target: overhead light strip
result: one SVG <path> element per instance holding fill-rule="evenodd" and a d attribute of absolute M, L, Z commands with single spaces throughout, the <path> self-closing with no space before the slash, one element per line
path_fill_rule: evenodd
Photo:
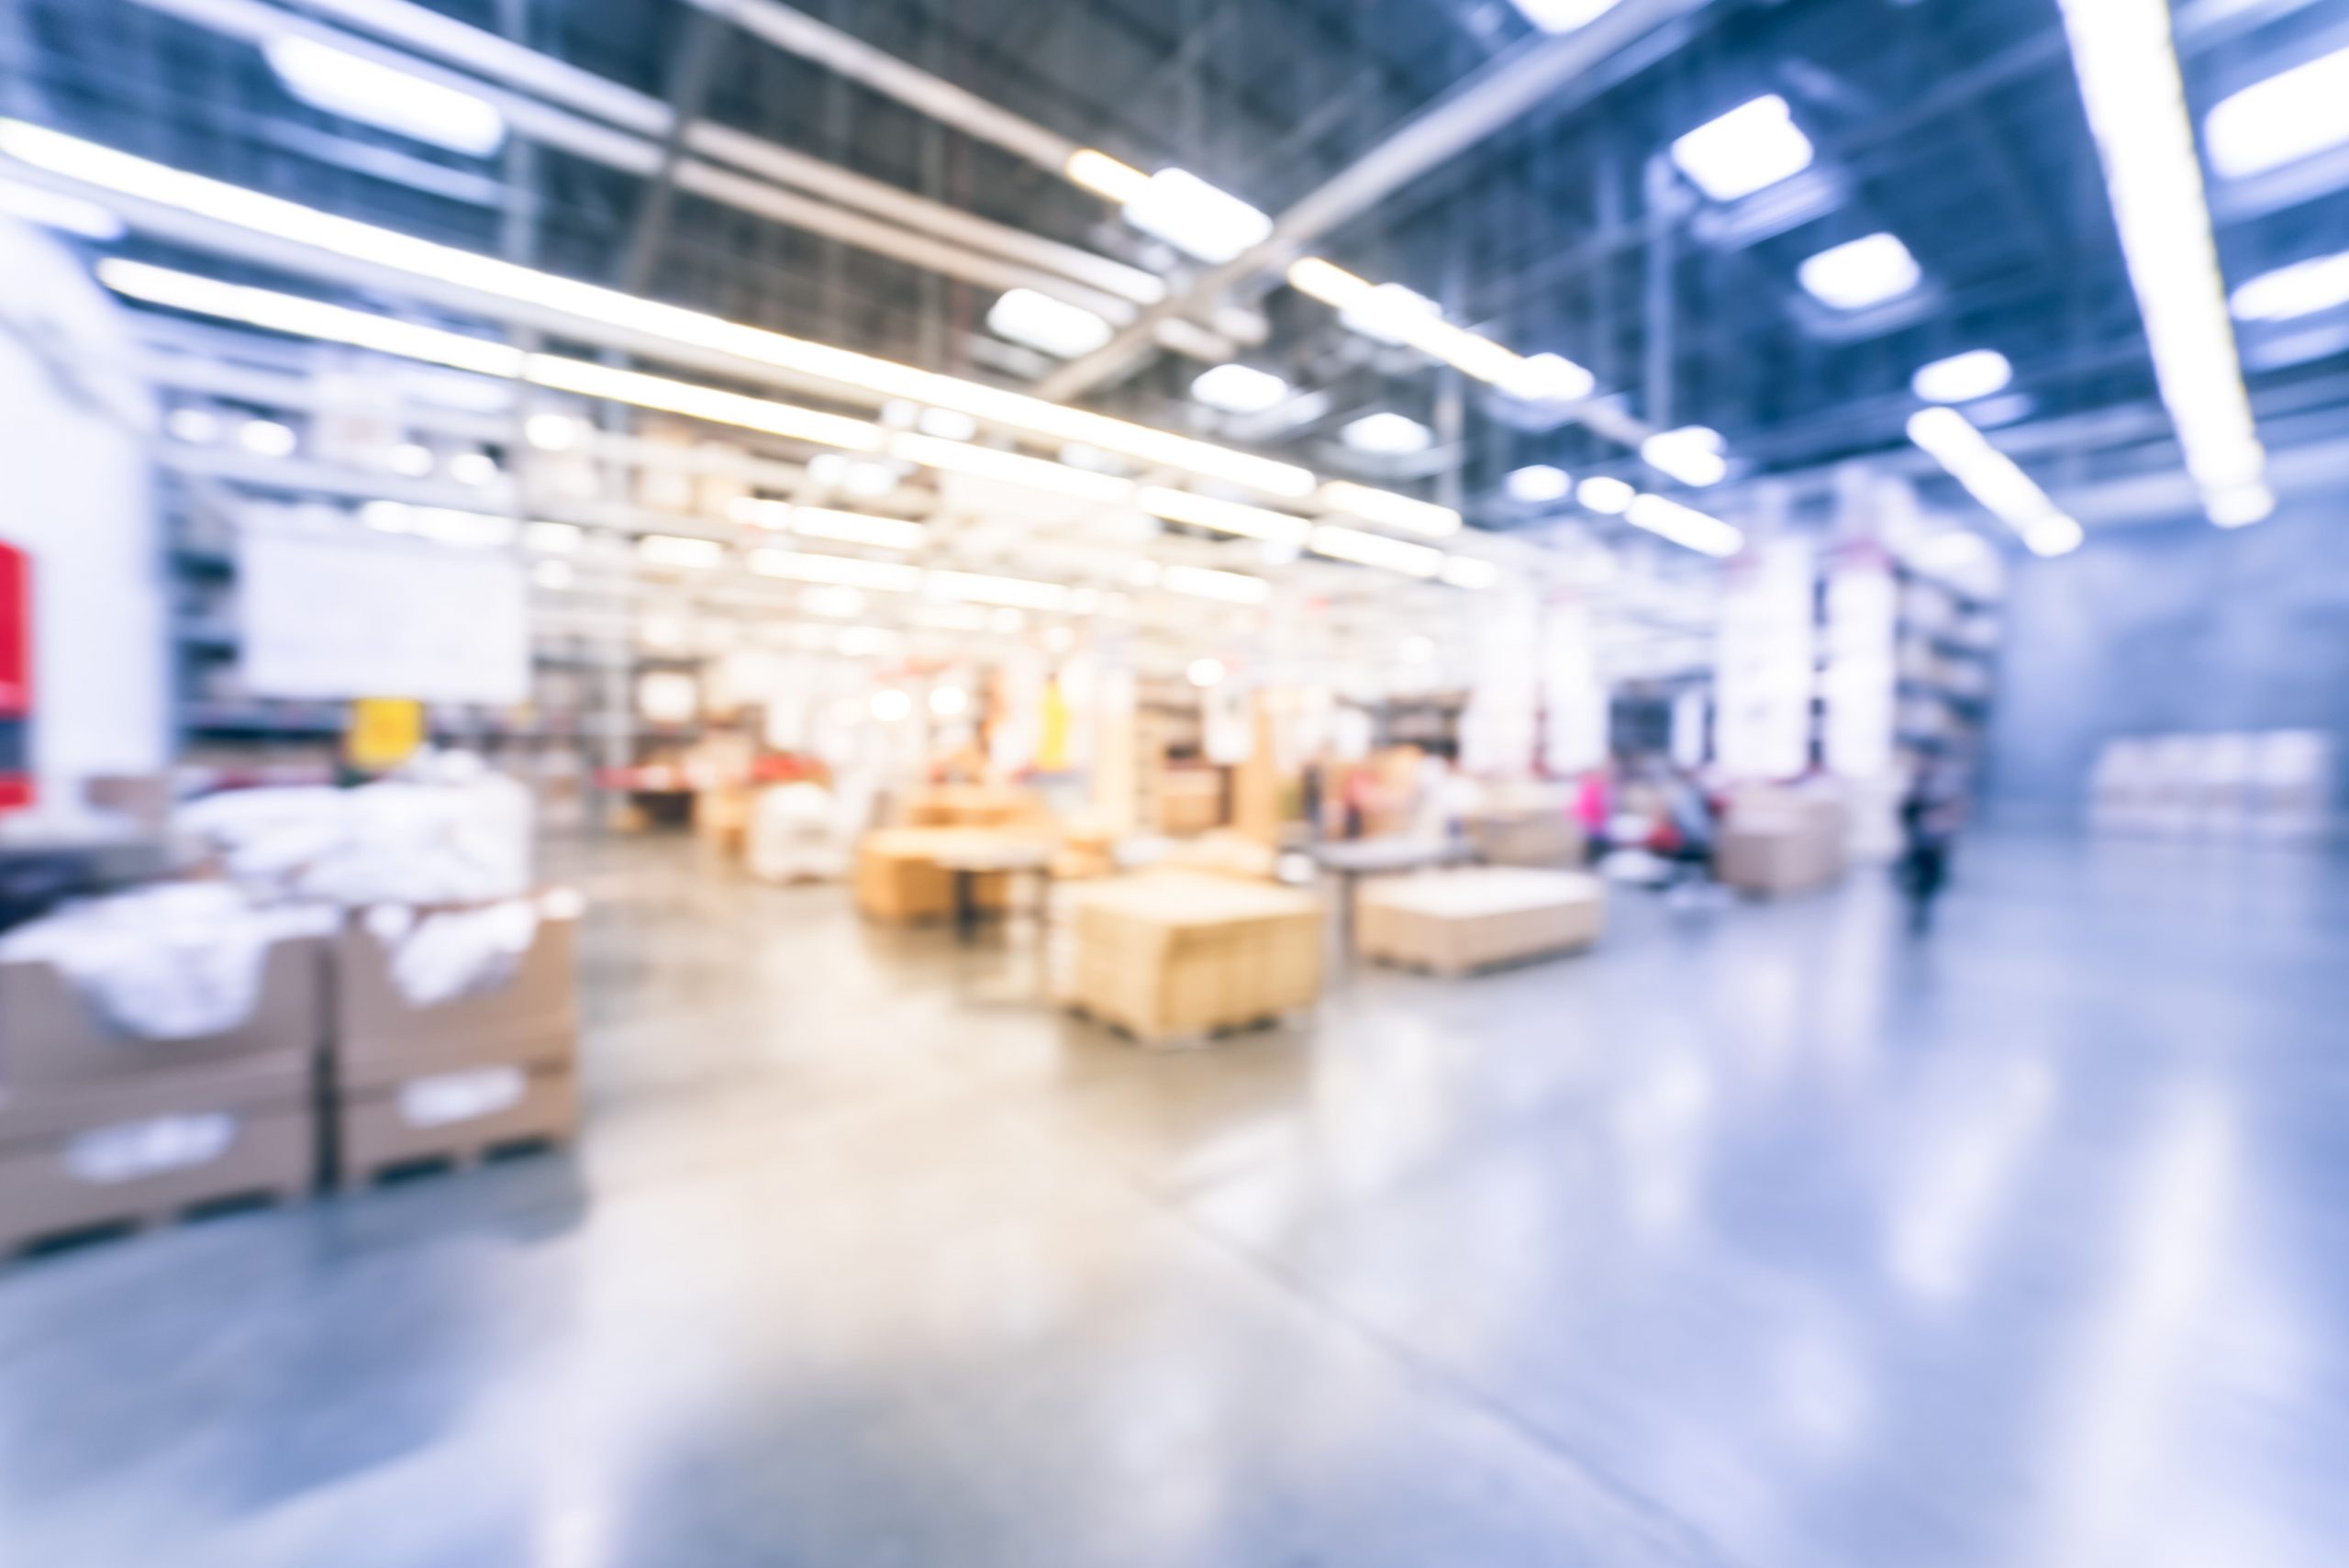
<path fill-rule="evenodd" d="M 2169 0 L 2061 0 L 2075 69 L 2153 357 L 2157 381 L 2190 473 L 2212 521 L 2229 527 L 2257 520 L 2273 509 L 2274 498 L 2265 481 L 2266 460 L 2245 388 L 2171 28 Z"/>
<path fill-rule="evenodd" d="M 949 408 L 1052 440 L 1079 442 L 1197 475 L 1294 499 L 1312 492 L 1316 476 L 1300 467 L 1019 394 L 730 321 L 403 234 L 162 165 L 22 121 L 0 118 L 0 154 L 67 180 L 418 278 L 462 286 L 509 303 L 576 317 L 585 336 L 603 326 L 623 328 L 685 349 L 713 351 L 778 371 L 850 387 L 870 395 Z"/>
<path fill-rule="evenodd" d="M 2048 557 L 2067 553 L 2080 545 L 2085 535 L 2078 522 L 2063 513 L 2048 495 L 1961 413 L 1951 407 L 1937 406 L 1919 411 L 1907 423 L 1910 440 L 1932 457 L 1976 499 L 2012 528 L 2034 553 Z"/>

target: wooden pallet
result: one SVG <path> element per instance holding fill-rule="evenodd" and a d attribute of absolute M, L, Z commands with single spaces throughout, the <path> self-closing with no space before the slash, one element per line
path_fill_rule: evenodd
<path fill-rule="evenodd" d="M 256 1210 L 291 1207 L 309 1197 L 312 1189 L 306 1184 L 283 1184 L 223 1195 L 179 1205 L 132 1207 L 114 1217 L 90 1220 L 0 1243 L 0 1264 L 15 1259 L 28 1259 Z"/>
<path fill-rule="evenodd" d="M 1206 1049 L 1214 1044 L 1245 1035 L 1305 1025 L 1313 1017 L 1309 1010 L 1269 1014 L 1241 1022 L 1207 1029 L 1152 1034 L 1140 1029 L 1125 1020 L 1105 1017 L 1078 1001 L 1068 1002 L 1069 1011 L 1096 1023 L 1144 1050 L 1170 1051 Z"/>
<path fill-rule="evenodd" d="M 575 1135 L 535 1134 L 460 1142 L 433 1152 L 407 1154 L 382 1161 L 368 1169 L 346 1169 L 341 1185 L 352 1189 L 392 1184 L 439 1175 L 451 1175 L 522 1158 L 569 1151 L 575 1146 Z"/>

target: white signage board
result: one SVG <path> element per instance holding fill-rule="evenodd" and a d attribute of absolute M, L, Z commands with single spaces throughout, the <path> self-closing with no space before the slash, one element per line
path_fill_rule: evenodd
<path fill-rule="evenodd" d="M 521 563 L 501 552 L 347 531 L 250 525 L 239 533 L 239 573 L 244 683 L 254 695 L 306 699 L 399 695 L 434 703 L 520 704 L 530 695 L 527 581 Z"/>

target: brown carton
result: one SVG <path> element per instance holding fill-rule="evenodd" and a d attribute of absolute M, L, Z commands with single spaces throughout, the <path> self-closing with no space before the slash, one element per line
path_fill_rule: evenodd
<path fill-rule="evenodd" d="M 1586 948 L 1598 939 L 1604 925 L 1605 892 L 1598 879 L 1579 873 L 1498 867 L 1464 869 L 1414 876 L 1380 879 L 1364 885 L 1356 896 L 1355 944 L 1361 955 L 1454 976 L 1495 965 Z"/>
<path fill-rule="evenodd" d="M 13 1252 L 27 1242 L 101 1226 L 159 1223 L 202 1206 L 250 1197 L 296 1198 L 311 1188 L 318 1168 L 313 1057 L 302 1050 L 277 1051 L 207 1065 L 100 1078 L 0 1095 L 0 1254 Z"/>
<path fill-rule="evenodd" d="M 1311 894 L 1227 878 L 1163 874 L 1109 881 L 1087 888 L 1077 906 L 1074 999 L 1083 1009 L 1149 1040 L 1250 1024 L 1311 1006 L 1319 998 L 1324 908 Z"/>
<path fill-rule="evenodd" d="M 344 1090 L 390 1082 L 419 1066 L 516 1062 L 565 1065 L 574 1055 L 578 1024 L 575 993 L 575 918 L 541 914 L 531 947 L 521 955 L 512 974 L 495 988 L 424 1007 L 410 1004 L 393 979 L 390 949 L 358 919 L 347 927 L 340 940 L 334 1051 L 339 1084 Z"/>
<path fill-rule="evenodd" d="M 960 847 L 1032 842 L 1030 837 L 978 828 L 917 828 L 879 829 L 865 835 L 858 846 L 855 888 L 858 909 L 874 919 L 906 922 L 949 917 L 954 912 L 953 873 L 938 864 L 938 858 Z M 981 910 L 1000 911 L 1009 904 L 1011 877 L 1006 873 L 978 873 L 973 878 L 973 900 Z"/>
<path fill-rule="evenodd" d="M 139 1039 L 108 1025 L 53 965 L 33 960 L 0 963 L 0 1092 L 23 1097 L 54 1087 L 117 1082 L 272 1056 L 297 1055 L 306 1060 L 321 1047 L 327 1022 L 328 942 L 316 939 L 292 939 L 273 943 L 265 954 L 255 1006 L 247 1018 L 230 1029 L 211 1035 L 169 1040 Z"/>
<path fill-rule="evenodd" d="M 337 1098 L 337 1162 L 346 1183 L 363 1183 L 389 1169 L 429 1160 L 468 1160 L 507 1145 L 571 1140 L 578 1129 L 580 1105 L 575 1073 L 569 1068 L 507 1064 L 444 1064 L 443 1070 L 411 1073 Z"/>

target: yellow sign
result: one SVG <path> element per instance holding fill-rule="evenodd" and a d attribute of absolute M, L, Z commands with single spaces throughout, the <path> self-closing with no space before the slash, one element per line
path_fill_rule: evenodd
<path fill-rule="evenodd" d="M 353 768 L 369 772 L 387 771 L 408 759 L 423 743 L 425 737 L 424 706 L 417 700 L 401 698 L 362 698 L 352 701 L 346 735 L 346 759 Z"/>

